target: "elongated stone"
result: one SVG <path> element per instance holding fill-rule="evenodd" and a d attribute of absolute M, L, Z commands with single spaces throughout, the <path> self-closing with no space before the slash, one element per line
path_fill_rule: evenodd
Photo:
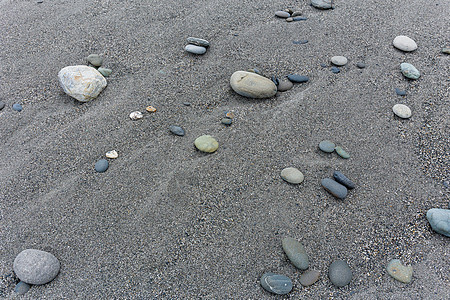
<path fill-rule="evenodd" d="M 318 280 L 320 276 L 320 272 L 316 270 L 308 270 L 302 274 L 299 280 L 302 285 L 305 286 L 309 286 L 314 284 Z"/>
<path fill-rule="evenodd" d="M 350 158 L 350 155 L 340 146 L 336 146 L 335 149 L 336 153 L 343 158 L 346 159 Z"/>
<path fill-rule="evenodd" d="M 407 63 L 403 63 L 400 65 L 402 74 L 406 77 L 410 79 L 416 80 L 417 79 L 420 77 L 420 72 L 411 64 Z"/>
<path fill-rule="evenodd" d="M 249 72 L 241 71 L 237 71 L 233 73 L 230 79 L 230 84 L 233 90 L 240 95 L 245 97 L 252 98 L 258 98 L 256 99 L 273 97 L 277 93 L 277 88 L 274 82 L 267 78 L 257 74 Z"/>
<path fill-rule="evenodd" d="M 334 171 L 333 176 L 334 179 L 339 183 L 345 186 L 349 189 L 353 189 L 355 188 L 355 184 L 342 173 L 338 171 Z"/>
<path fill-rule="evenodd" d="M 311 0 L 311 5 L 319 9 L 331 9 L 332 7 L 332 0 Z"/>
<path fill-rule="evenodd" d="M 304 247 L 300 242 L 292 238 L 288 237 L 287 237 L 282 240 L 282 246 L 284 251 L 289 259 L 293 265 L 297 267 L 298 269 L 305 270 L 309 267 L 309 261 L 308 256 Z"/>
<path fill-rule="evenodd" d="M 185 51 L 189 52 L 190 53 L 198 55 L 202 55 L 202 54 L 206 53 L 206 49 L 205 47 L 189 44 L 185 46 Z"/>
<path fill-rule="evenodd" d="M 401 36 L 397 36 L 393 41 L 393 45 L 398 49 L 406 52 L 410 52 L 415 50 L 417 49 L 417 45 L 415 41 L 410 38 L 406 36 L 400 35 Z"/>
<path fill-rule="evenodd" d="M 292 290 L 293 286 L 292 282 L 290 278 L 286 276 L 273 273 L 266 273 L 261 276 L 260 282 L 261 286 L 267 291 L 275 294 L 282 295 L 287 294 Z"/>
<path fill-rule="evenodd" d="M 309 81 L 309 77 L 307 76 L 295 74 L 291 74 L 287 76 L 290 81 L 296 83 L 303 83 Z"/>
<path fill-rule="evenodd" d="M 292 15 L 288 12 L 282 11 L 277 11 L 275 12 L 275 16 L 276 16 L 280 18 L 288 18 Z"/>
<path fill-rule="evenodd" d="M 347 195 L 347 188 L 339 183 L 329 178 L 321 179 L 321 183 L 325 190 L 332 194 L 334 196 L 340 199 L 344 199 Z"/>
<path fill-rule="evenodd" d="M 401 262 L 401 261 L 397 259 L 394 259 L 389 262 L 387 266 L 387 270 L 390 276 L 399 281 L 404 283 L 408 283 L 411 282 L 412 278 L 413 270 L 412 266 L 404 266 Z"/>
<path fill-rule="evenodd" d="M 199 38 L 193 37 L 188 37 L 187 40 L 188 43 L 191 44 L 207 48 L 208 46 L 209 48 L 210 44 L 207 40 Z"/>
<path fill-rule="evenodd" d="M 184 136 L 185 134 L 185 133 L 184 129 L 179 126 L 173 125 L 172 124 L 169 128 L 170 132 L 176 135 L 180 136 Z"/>

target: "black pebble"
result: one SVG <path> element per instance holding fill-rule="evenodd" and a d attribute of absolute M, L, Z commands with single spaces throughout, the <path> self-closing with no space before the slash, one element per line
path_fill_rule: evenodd
<path fill-rule="evenodd" d="M 355 184 L 342 173 L 338 171 L 335 171 L 333 175 L 333 178 L 338 182 L 345 186 L 349 189 L 353 189 L 355 188 Z"/>
<path fill-rule="evenodd" d="M 276 85 L 278 86 L 279 84 L 279 80 L 276 76 L 272 76 L 271 79 L 275 84 Z"/>
<path fill-rule="evenodd" d="M 5 107 L 5 103 L 2 101 L 0 101 L 0 110 L 1 110 Z"/>

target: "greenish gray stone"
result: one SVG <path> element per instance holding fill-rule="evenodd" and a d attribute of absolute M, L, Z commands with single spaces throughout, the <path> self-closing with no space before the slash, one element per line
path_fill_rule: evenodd
<path fill-rule="evenodd" d="M 340 146 L 336 146 L 335 149 L 336 153 L 343 158 L 346 159 L 350 158 L 350 155 Z"/>
<path fill-rule="evenodd" d="M 303 286 L 309 286 L 313 284 L 318 280 L 320 276 L 320 272 L 316 270 L 308 270 L 302 274 L 299 280 L 300 282 Z"/>
<path fill-rule="evenodd" d="M 90 54 L 87 58 L 88 62 L 94 66 L 96 67 L 100 67 L 101 66 L 103 62 L 103 58 L 100 55 L 96 54 Z"/>
<path fill-rule="evenodd" d="M 108 77 L 112 72 L 112 70 L 110 69 L 100 67 L 99 69 L 98 67 L 98 71 L 105 77 Z"/>
<path fill-rule="evenodd" d="M 440 51 L 445 54 L 450 54 L 450 48 L 444 48 Z"/>
<path fill-rule="evenodd" d="M 427 211 L 427 215 L 426 216 L 433 230 L 445 236 L 450 237 L 450 209 L 444 209 L 434 208 Z M 450 203 L 449 206 L 450 208 Z"/>
<path fill-rule="evenodd" d="M 412 64 L 407 63 L 403 63 L 400 65 L 402 74 L 407 78 L 415 80 L 419 78 L 421 74 L 420 73 Z"/>
<path fill-rule="evenodd" d="M 282 178 L 284 180 L 292 184 L 297 184 L 301 183 L 304 179 L 304 175 L 298 169 L 291 167 L 290 167 L 282 170 L 280 175 Z"/>
<path fill-rule="evenodd" d="M 322 9 L 331 9 L 332 7 L 332 0 L 311 0 L 311 5 L 317 8 Z"/>
<path fill-rule="evenodd" d="M 272 273 L 266 273 L 261 276 L 260 282 L 261 286 L 267 291 L 275 294 L 282 295 L 287 294 L 292 290 L 293 286 L 292 282 L 290 278 L 286 276 Z"/>
<path fill-rule="evenodd" d="M 401 261 L 397 259 L 393 259 L 388 263 L 387 267 L 387 271 L 390 276 L 399 281 L 405 283 L 410 283 L 412 279 L 413 270 L 412 266 L 404 266 L 401 262 Z"/>
<path fill-rule="evenodd" d="M 346 261 L 340 260 L 336 260 L 330 265 L 329 270 L 329 278 L 332 283 L 336 286 L 338 287 L 342 287 L 350 283 L 350 282 L 352 278 L 352 272 Z"/>
<path fill-rule="evenodd" d="M 294 266 L 296 266 L 298 269 L 305 270 L 309 267 L 309 261 L 308 256 L 304 247 L 300 242 L 292 238 L 288 237 L 287 237 L 282 240 L 282 245 L 283 249 L 287 256 Z"/>
<path fill-rule="evenodd" d="M 232 119 L 230 118 L 222 118 L 221 123 L 225 125 L 231 125 L 232 123 Z"/>
<path fill-rule="evenodd" d="M 210 44 L 207 40 L 199 38 L 193 37 L 188 37 L 187 40 L 188 43 L 191 44 L 199 46 L 205 47 L 205 48 L 210 46 Z"/>
<path fill-rule="evenodd" d="M 319 142 L 319 149 L 325 152 L 330 153 L 334 151 L 335 149 L 335 144 L 333 142 L 326 140 Z"/>
<path fill-rule="evenodd" d="M 211 153 L 215 152 L 218 148 L 219 146 L 218 142 L 212 137 L 209 135 L 205 135 L 198 137 L 194 142 L 194 144 L 198 150 L 203 151 L 201 152 Z"/>

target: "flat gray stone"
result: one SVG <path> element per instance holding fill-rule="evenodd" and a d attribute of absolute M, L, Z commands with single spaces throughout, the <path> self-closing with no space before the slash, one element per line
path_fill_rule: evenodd
<path fill-rule="evenodd" d="M 399 281 L 404 283 L 408 283 L 411 282 L 412 278 L 413 270 L 412 266 L 404 266 L 401 262 L 401 261 L 397 259 L 393 259 L 388 263 L 387 267 L 387 271 L 390 276 Z"/>
<path fill-rule="evenodd" d="M 309 261 L 308 256 L 304 247 L 300 242 L 292 238 L 288 237 L 287 237 L 282 240 L 282 246 L 284 251 L 291 262 L 296 267 L 301 270 L 305 270 L 308 269 L 309 265 Z"/>
<path fill-rule="evenodd" d="M 429 222 L 433 230 L 445 236 L 450 237 L 450 209 L 444 209 L 434 208 L 427 211 L 427 219 Z M 449 206 L 450 208 L 450 203 Z"/>
<path fill-rule="evenodd" d="M 407 63 L 403 63 L 400 65 L 402 74 L 407 78 L 415 80 L 419 78 L 421 74 L 420 73 L 412 64 Z"/>
<path fill-rule="evenodd" d="M 110 74 L 111 76 L 112 70 L 110 69 L 99 67 L 98 70 L 104 77 L 108 77 Z"/>
<path fill-rule="evenodd" d="M 189 52 L 190 53 L 198 55 L 202 55 L 202 54 L 206 53 L 206 49 L 205 47 L 189 44 L 185 46 L 185 51 Z"/>
<path fill-rule="evenodd" d="M 392 109 L 395 115 L 396 115 L 401 118 L 406 119 L 411 117 L 412 115 L 411 109 L 407 106 L 403 104 L 395 104 Z"/>
<path fill-rule="evenodd" d="M 303 83 L 309 81 L 309 77 L 307 76 L 296 74 L 291 74 L 287 76 L 290 81 L 296 83 Z"/>
<path fill-rule="evenodd" d="M 302 274 L 299 280 L 302 286 L 309 286 L 314 284 L 318 280 L 320 276 L 320 272 L 316 270 L 308 270 Z"/>
<path fill-rule="evenodd" d="M 96 98 L 100 93 L 107 85 L 106 79 L 102 75 L 99 71 L 92 67 L 82 65 L 76 66 L 69 66 L 64 68 L 59 71 L 58 76 L 59 82 L 65 93 L 81 102 L 86 102 Z"/>
<path fill-rule="evenodd" d="M 16 294 L 22 295 L 28 292 L 31 287 L 32 286 L 28 284 L 23 281 L 20 281 L 16 286 L 14 290 Z"/>
<path fill-rule="evenodd" d="M 342 287 L 350 283 L 350 282 L 352 278 L 352 272 L 350 268 L 346 262 L 342 260 L 336 260 L 330 265 L 329 270 L 329 278 L 332 283 L 336 286 L 338 287 Z"/>
<path fill-rule="evenodd" d="M 331 9 L 332 7 L 332 0 L 311 0 L 311 5 L 319 9 Z"/>
<path fill-rule="evenodd" d="M 180 136 L 184 136 L 185 134 L 185 133 L 184 129 L 179 126 L 171 125 L 169 128 L 170 132 L 176 135 Z"/>
<path fill-rule="evenodd" d="M 289 12 L 281 11 L 276 11 L 275 13 L 275 17 L 276 16 L 280 18 L 287 18 L 291 17 L 291 14 Z"/>
<path fill-rule="evenodd" d="M 410 52 L 415 50 L 417 49 L 417 45 L 415 41 L 408 37 L 403 35 L 401 35 L 396 37 L 395 37 L 393 41 L 393 45 L 398 49 L 406 52 Z"/>
<path fill-rule="evenodd" d="M 336 146 L 333 142 L 326 140 L 319 142 L 319 149 L 324 152 L 328 153 L 332 153 L 335 149 L 335 145 Z"/>
<path fill-rule="evenodd" d="M 290 278 L 286 276 L 273 273 L 266 273 L 261 276 L 260 282 L 261 286 L 267 291 L 275 294 L 282 295 L 287 294 L 292 290 L 293 286 L 292 282 Z"/>
<path fill-rule="evenodd" d="M 90 54 L 87 58 L 88 62 L 94 66 L 96 67 L 100 67 L 101 66 L 103 62 L 103 58 L 100 55 L 96 54 Z"/>
<path fill-rule="evenodd" d="M 279 92 L 284 92 L 289 90 L 292 89 L 293 85 L 293 83 L 291 81 L 287 80 L 281 80 L 278 85 L 277 88 Z"/>
<path fill-rule="evenodd" d="M 348 62 L 347 58 L 343 56 L 333 56 L 331 59 L 331 63 L 332 63 L 337 66 L 343 66 L 347 64 Z"/>
<path fill-rule="evenodd" d="M 349 189 L 353 189 L 355 188 L 355 184 L 342 173 L 338 171 L 334 171 L 333 176 L 334 179 L 339 183 L 343 185 Z"/>
<path fill-rule="evenodd" d="M 25 282 L 25 283 L 38 285 L 45 284 L 51 281 L 56 277 L 59 272 L 60 268 L 60 263 L 56 257 L 50 253 L 44 251 L 33 249 L 26 249 L 21 252 L 17 256 L 14 261 L 13 268 L 16 275 L 20 280 Z"/>
<path fill-rule="evenodd" d="M 304 176 L 301 171 L 300 172 L 297 168 L 291 167 L 289 167 L 282 170 L 280 175 L 282 179 L 292 184 L 297 184 L 301 183 L 304 179 Z"/>
<path fill-rule="evenodd" d="M 257 74 L 251 72 L 241 71 L 237 71 L 233 73 L 230 79 L 230 84 L 233 90 L 240 95 L 245 97 L 258 99 L 265 98 L 269 98 L 275 96 L 277 91 L 277 87 L 274 82 L 267 78 Z"/>
<path fill-rule="evenodd" d="M 199 38 L 193 37 L 188 37 L 187 40 L 188 43 L 191 44 L 207 48 L 208 46 L 209 48 L 210 44 L 207 40 Z"/>
<path fill-rule="evenodd" d="M 344 199 L 347 195 L 347 188 L 339 183 L 329 178 L 321 179 L 321 183 L 325 190 L 332 194 L 334 196 L 340 199 Z"/>

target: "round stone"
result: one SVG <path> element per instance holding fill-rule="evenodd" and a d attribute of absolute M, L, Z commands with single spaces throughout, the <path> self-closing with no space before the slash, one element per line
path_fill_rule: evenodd
<path fill-rule="evenodd" d="M 112 72 L 112 70 L 110 69 L 99 67 L 98 70 L 104 77 L 108 77 Z"/>
<path fill-rule="evenodd" d="M 309 286 L 314 284 L 318 280 L 320 276 L 320 272 L 316 270 L 308 270 L 302 274 L 299 280 L 302 285 L 305 286 Z"/>
<path fill-rule="evenodd" d="M 32 286 L 28 284 L 23 281 L 20 281 L 16 286 L 14 290 L 16 294 L 22 295 L 28 292 L 28 291 L 31 287 Z"/>
<path fill-rule="evenodd" d="M 328 153 L 332 153 L 333 152 L 335 148 L 335 144 L 333 142 L 326 140 L 319 142 L 319 149 L 323 151 Z"/>
<path fill-rule="evenodd" d="M 21 112 L 23 108 L 22 105 L 21 105 L 17 103 L 15 105 L 14 103 L 12 107 L 13 109 L 14 110 L 20 112 Z"/>
<path fill-rule="evenodd" d="M 78 65 L 76 66 L 68 66 L 60 70 L 58 74 L 59 82 L 65 93 L 81 102 L 87 102 L 97 97 L 103 89 L 107 86 L 107 82 L 103 75 L 95 68 L 83 65 Z"/>
<path fill-rule="evenodd" d="M 412 266 L 404 266 L 401 262 L 401 261 L 397 259 L 393 259 L 388 263 L 387 268 L 388 274 L 397 280 L 404 283 L 408 283 L 411 282 L 412 278 L 413 270 Z"/>
<path fill-rule="evenodd" d="M 330 68 L 331 72 L 332 72 L 336 74 L 340 73 L 340 69 L 334 66 L 333 66 Z"/>
<path fill-rule="evenodd" d="M 193 44 L 189 44 L 185 46 L 185 51 L 186 51 L 190 53 L 198 55 L 202 55 L 202 54 L 206 53 L 206 48 L 201 46 L 191 45 Z"/>
<path fill-rule="evenodd" d="M 218 149 L 219 145 L 217 141 L 212 137 L 209 135 L 204 135 L 199 137 L 194 141 L 194 145 L 195 145 L 197 149 L 203 152 L 212 153 L 216 151 Z"/>
<path fill-rule="evenodd" d="M 329 278 L 332 283 L 336 286 L 338 287 L 342 287 L 350 283 L 350 282 L 352 278 L 352 272 L 350 268 L 346 262 L 342 260 L 336 260 L 330 265 L 329 270 Z"/>
<path fill-rule="evenodd" d="M 365 63 L 359 62 L 355 65 L 359 68 L 362 69 L 366 67 Z"/>
<path fill-rule="evenodd" d="M 393 41 L 393 45 L 398 49 L 406 52 L 410 52 L 415 50 L 417 49 L 417 45 L 415 41 L 408 37 L 403 35 L 401 35 L 396 37 L 395 37 Z"/>
<path fill-rule="evenodd" d="M 332 63 L 337 66 L 342 66 L 346 65 L 348 61 L 346 57 L 342 56 L 333 56 L 331 59 L 331 63 Z"/>
<path fill-rule="evenodd" d="M 332 0 L 311 0 L 311 5 L 319 9 L 331 9 L 332 7 Z"/>
<path fill-rule="evenodd" d="M 60 268 L 60 263 L 56 257 L 52 254 L 44 251 L 33 249 L 26 249 L 21 252 L 14 260 L 13 268 L 16 275 L 20 280 L 25 282 L 25 283 L 38 285 L 45 284 L 51 281 L 56 277 L 59 272 Z"/>
<path fill-rule="evenodd" d="M 287 18 L 291 17 L 290 13 L 289 12 L 281 11 L 276 11 L 275 14 L 275 16 L 282 18 Z"/>
<path fill-rule="evenodd" d="M 280 81 L 277 88 L 279 92 L 284 92 L 289 90 L 292 89 L 293 85 L 293 83 L 289 80 L 284 80 Z"/>
<path fill-rule="evenodd" d="M 187 40 L 188 43 L 191 44 L 207 48 L 208 46 L 209 48 L 210 44 L 207 40 L 199 38 L 193 37 L 188 37 Z"/>
<path fill-rule="evenodd" d="M 231 125 L 232 123 L 232 119 L 230 118 L 222 118 L 221 123 L 225 125 Z"/>
<path fill-rule="evenodd" d="M 392 109 L 395 115 L 396 115 L 401 118 L 405 119 L 410 118 L 412 114 L 411 110 L 408 106 L 401 104 L 395 104 Z"/>
<path fill-rule="evenodd" d="M 112 150 L 107 152 L 106 153 L 105 155 L 107 158 L 114 159 L 118 157 L 118 152 L 116 150 Z"/>
<path fill-rule="evenodd" d="M 350 157 L 350 155 L 340 146 L 336 146 L 335 149 L 336 153 L 341 157 L 345 159 L 351 158 Z"/>
<path fill-rule="evenodd" d="M 286 276 L 272 273 L 266 273 L 261 276 L 260 282 L 261 286 L 267 291 L 275 294 L 282 295 L 287 294 L 292 290 L 293 286 L 292 282 L 290 278 Z"/>
<path fill-rule="evenodd" d="M 296 267 L 301 270 L 305 270 L 308 269 L 309 265 L 309 261 L 308 256 L 304 247 L 300 242 L 292 238 L 288 237 L 287 237 L 282 240 L 282 246 L 284 251 L 291 262 Z"/>
<path fill-rule="evenodd" d="M 281 174 L 281 178 L 289 183 L 293 184 L 297 184 L 301 183 L 304 179 L 304 175 L 296 168 L 292 167 L 289 167 L 282 170 L 280 176 Z"/>
<path fill-rule="evenodd" d="M 351 189 L 355 188 L 355 184 L 342 173 L 338 171 L 334 171 L 333 176 L 334 179 L 339 183 L 343 185 L 349 189 Z"/>
<path fill-rule="evenodd" d="M 87 58 L 88 62 L 94 66 L 96 67 L 100 67 L 101 66 L 103 62 L 103 58 L 100 55 L 96 54 L 90 54 Z"/>
<path fill-rule="evenodd" d="M 135 111 L 131 113 L 130 114 L 129 116 L 131 118 L 129 119 L 136 120 L 143 118 L 143 114 L 139 111 Z"/>
<path fill-rule="evenodd" d="M 435 208 L 428 210 L 426 216 L 433 230 L 445 236 L 450 237 L 450 209 L 444 209 Z M 450 208 L 450 203 L 449 206 Z"/>
<path fill-rule="evenodd" d="M 411 64 L 407 63 L 403 63 L 400 65 L 402 74 L 406 77 L 410 79 L 416 80 L 417 79 L 420 77 L 420 72 Z"/>
<path fill-rule="evenodd" d="M 321 179 L 321 183 L 325 190 L 327 191 L 337 198 L 342 199 L 344 199 L 347 195 L 348 190 L 345 186 L 329 178 Z"/>
<path fill-rule="evenodd" d="M 101 159 L 95 163 L 95 170 L 100 173 L 102 173 L 106 171 L 108 169 L 109 165 L 108 161 L 105 159 Z"/>
<path fill-rule="evenodd" d="M 287 76 L 290 81 L 296 83 L 303 83 L 309 81 L 309 77 L 307 76 L 300 75 L 296 74 L 291 74 Z"/>
<path fill-rule="evenodd" d="M 184 136 L 185 134 L 185 133 L 184 129 L 179 126 L 171 125 L 169 128 L 170 132 L 176 135 L 180 136 Z"/>
<path fill-rule="evenodd" d="M 258 99 L 263 98 L 267 98 L 275 96 L 277 88 L 274 82 L 267 78 L 257 74 L 249 72 L 241 71 L 237 71 L 233 73 L 230 79 L 230 84 L 233 90 L 240 95 L 245 97 Z"/>
<path fill-rule="evenodd" d="M 2 101 L 0 101 L 0 110 L 2 110 L 5 106 L 6 104 Z"/>

